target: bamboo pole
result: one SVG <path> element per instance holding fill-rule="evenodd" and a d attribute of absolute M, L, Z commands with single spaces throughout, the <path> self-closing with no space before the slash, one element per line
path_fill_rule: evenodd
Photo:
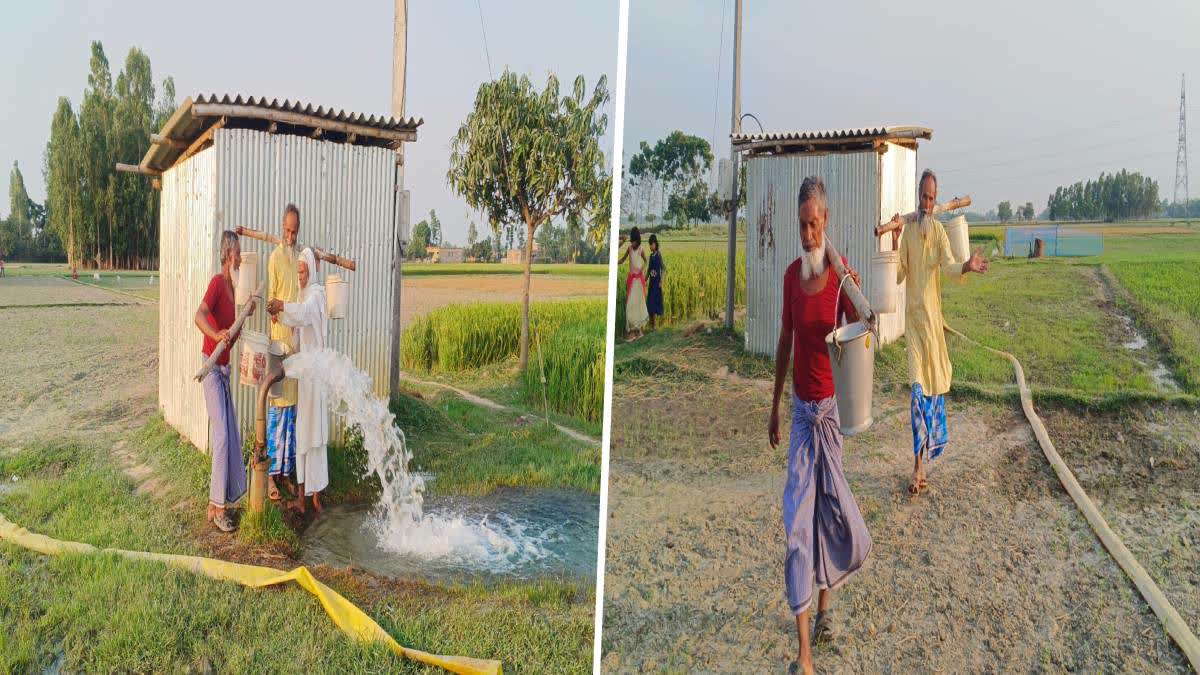
<path fill-rule="evenodd" d="M 161 172 L 152 169 L 144 168 L 138 165 L 134 165 L 122 163 L 116 163 L 115 167 L 117 172 L 132 173 L 154 177 L 157 177 L 161 176 Z"/>
<path fill-rule="evenodd" d="M 875 228 L 875 235 L 879 237 L 893 230 L 898 229 L 903 225 L 911 224 L 918 219 L 919 213 L 915 211 L 900 216 L 899 221 L 894 217 L 886 221 L 882 221 L 880 225 Z M 932 213 L 938 214 L 969 206 L 972 202 L 970 196 L 962 197 L 957 197 L 947 202 L 935 205 Z"/>
<path fill-rule="evenodd" d="M 315 246 L 312 246 L 315 256 L 321 260 L 342 267 L 351 271 L 356 271 L 356 262 L 329 252 Z M 240 236 L 244 236 L 273 244 L 280 244 L 281 238 L 261 231 L 241 226 L 237 226 L 236 233 Z"/>
<path fill-rule="evenodd" d="M 878 315 L 873 309 L 857 284 L 852 283 L 844 288 L 845 293 L 858 313 L 859 317 L 876 336 L 876 340 L 880 339 L 878 332 Z M 842 256 L 834 247 L 828 236 L 825 236 L 825 253 L 828 261 L 840 280 L 847 275 L 847 270 L 842 261 Z"/>
<path fill-rule="evenodd" d="M 195 381 L 201 381 L 208 374 L 219 357 L 233 340 L 218 343 L 195 376 Z M 252 301 L 245 304 L 230 329 L 229 336 L 236 336 L 240 330 L 245 320 L 250 314 L 256 303 Z M 265 286 L 265 282 L 260 282 L 251 297 L 261 297 Z"/>

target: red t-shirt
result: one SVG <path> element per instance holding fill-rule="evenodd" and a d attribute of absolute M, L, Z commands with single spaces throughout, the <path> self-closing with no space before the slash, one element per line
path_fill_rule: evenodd
<path fill-rule="evenodd" d="M 800 276 L 801 260 L 797 259 L 786 270 L 784 280 L 784 304 L 782 314 L 782 327 L 784 331 L 791 331 L 793 336 L 793 387 L 797 396 L 803 401 L 818 401 L 833 395 L 835 391 L 825 338 L 834 328 L 835 304 L 839 280 L 832 268 L 827 267 L 825 287 L 814 295 L 807 295 L 802 288 Z M 837 311 L 844 314 L 845 308 L 851 306 L 844 291 Z"/>
<path fill-rule="evenodd" d="M 222 274 L 217 274 L 211 279 L 204 296 L 204 301 L 211 313 L 210 326 L 219 331 L 230 328 L 235 321 L 236 313 L 234 299 L 228 292 Z M 205 356 L 211 355 L 217 343 L 205 334 L 203 341 L 203 352 Z M 229 344 L 217 360 L 215 365 L 227 365 L 232 344 Z"/>

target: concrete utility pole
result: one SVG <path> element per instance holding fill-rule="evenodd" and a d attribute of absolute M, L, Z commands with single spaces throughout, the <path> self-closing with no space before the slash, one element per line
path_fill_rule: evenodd
<path fill-rule="evenodd" d="M 391 355 L 389 373 L 389 395 L 399 392 L 400 372 L 401 299 L 402 277 L 401 260 L 403 253 L 399 228 L 400 214 L 396 212 L 402 205 L 402 196 L 399 191 L 394 196 L 394 221 L 396 225 L 394 247 L 392 320 L 390 337 L 391 345 Z M 392 78 L 391 116 L 400 119 L 404 117 L 406 84 L 407 23 L 407 0 L 395 0 Z M 404 188 L 403 143 L 397 146 L 396 183 L 398 191 Z"/>
<path fill-rule="evenodd" d="M 738 163 L 738 155 L 731 142 L 732 200 L 730 208 L 727 271 L 727 287 L 725 327 L 731 330 L 734 324 L 734 309 L 736 276 L 736 233 L 739 196 L 738 192 L 740 175 Z M 735 1 L 734 54 L 731 117 L 731 134 L 737 135 L 741 132 L 740 117 L 740 64 L 742 21 L 742 0 Z"/>

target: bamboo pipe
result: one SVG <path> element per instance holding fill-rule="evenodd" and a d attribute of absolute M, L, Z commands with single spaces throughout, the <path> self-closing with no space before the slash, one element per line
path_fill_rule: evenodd
<path fill-rule="evenodd" d="M 260 282 L 252 296 L 252 301 L 244 304 L 229 332 L 231 337 L 236 336 L 240 330 L 242 325 L 253 309 L 256 304 L 253 299 L 262 295 L 266 282 Z M 228 346 L 229 342 L 223 342 L 216 345 L 212 353 L 206 360 L 195 376 L 195 381 L 201 381 L 209 373 L 216 361 Z"/>
<path fill-rule="evenodd" d="M 875 235 L 878 237 L 891 231 L 899 228 L 903 225 L 911 224 L 917 220 L 919 213 L 915 211 L 900 216 L 900 221 L 897 221 L 894 217 L 881 223 L 875 230 Z M 972 202 L 970 196 L 964 197 L 957 197 L 947 202 L 935 205 L 933 210 L 933 214 L 938 214 L 969 206 Z"/>
<path fill-rule="evenodd" d="M 260 511 L 265 507 L 267 476 L 269 465 L 269 460 L 266 452 L 267 414 L 267 402 L 271 386 L 284 378 L 284 372 L 281 366 L 277 369 L 268 372 L 260 384 L 257 399 L 255 423 L 255 439 L 253 460 L 253 470 L 250 487 L 249 506 L 250 511 Z"/>
<path fill-rule="evenodd" d="M 315 246 L 312 246 L 315 256 L 321 260 L 342 267 L 351 271 L 356 271 L 356 262 L 329 252 Z M 237 226 L 236 233 L 240 236 L 245 236 L 269 243 L 278 244 L 281 242 L 281 238 L 266 233 L 262 231 L 249 228 L 242 226 Z"/>

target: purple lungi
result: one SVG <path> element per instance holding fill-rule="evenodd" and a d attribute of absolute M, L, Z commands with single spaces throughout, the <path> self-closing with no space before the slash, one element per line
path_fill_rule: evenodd
<path fill-rule="evenodd" d="M 783 514 L 787 537 L 785 574 L 788 602 L 794 614 L 799 614 L 810 606 L 814 585 L 818 588 L 837 588 L 860 568 L 870 553 L 872 540 L 844 474 L 842 459 L 842 435 L 834 396 L 813 402 L 799 400 L 793 393 L 792 427 L 789 440 L 788 471 L 783 500 Z"/>
<path fill-rule="evenodd" d="M 207 411 L 210 419 L 211 461 L 210 504 L 221 507 L 238 502 L 247 492 L 247 478 L 242 452 L 242 445 L 229 383 L 230 366 L 213 366 L 202 382 Z"/>

